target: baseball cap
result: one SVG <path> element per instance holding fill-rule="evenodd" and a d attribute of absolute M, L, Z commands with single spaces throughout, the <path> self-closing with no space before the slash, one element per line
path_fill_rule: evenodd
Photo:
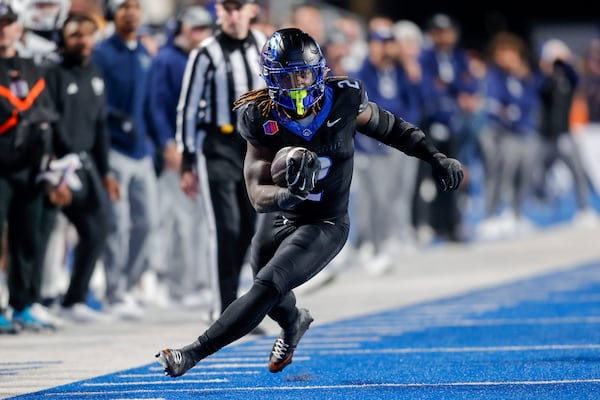
<path fill-rule="evenodd" d="M 127 0 L 108 0 L 108 7 L 110 11 L 113 15 L 117 12 L 119 8 L 125 4 Z M 139 0 L 138 0 L 138 4 L 139 2 Z"/>
<path fill-rule="evenodd" d="M 0 20 L 9 20 L 13 22 L 18 20 L 18 14 L 15 13 L 13 9 L 9 5 L 3 4 L 0 3 Z"/>
<path fill-rule="evenodd" d="M 456 24 L 452 17 L 446 14 L 439 13 L 432 16 L 429 20 L 427 24 L 427 29 L 431 30 L 434 29 L 456 29 Z"/>
<path fill-rule="evenodd" d="M 571 57 L 571 52 L 567 44 L 563 41 L 559 39 L 553 38 L 555 39 L 550 39 L 545 42 L 544 43 L 541 48 L 540 55 L 541 60 L 551 63 L 557 60 L 568 61 Z"/>
<path fill-rule="evenodd" d="M 200 6 L 191 6 L 185 10 L 181 17 L 181 22 L 182 22 L 192 27 L 212 26 L 214 21 L 212 15 L 204 7 Z"/>
<path fill-rule="evenodd" d="M 256 3 L 256 0 L 217 0 L 217 3 L 222 4 L 222 3 L 231 2 L 237 3 L 241 5 Z"/>
<path fill-rule="evenodd" d="M 385 41 L 392 40 L 394 39 L 393 32 L 391 27 L 383 26 L 381 26 L 376 28 L 369 31 L 369 40 L 372 41 L 376 41 L 381 42 Z"/>

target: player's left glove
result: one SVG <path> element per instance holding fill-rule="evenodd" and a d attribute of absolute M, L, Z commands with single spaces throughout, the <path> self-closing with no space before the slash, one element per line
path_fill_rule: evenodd
<path fill-rule="evenodd" d="M 447 157 L 441 153 L 434 154 L 433 160 L 430 163 L 432 167 L 432 175 L 438 187 L 443 191 L 456 190 L 460 185 L 463 179 L 464 175 L 461 164 L 458 160 Z"/>
<path fill-rule="evenodd" d="M 286 180 L 288 185 L 288 189 L 295 195 L 304 199 L 308 197 L 309 192 L 313 190 L 315 186 L 320 168 L 320 161 L 317 155 L 313 151 L 307 150 L 302 153 L 301 159 L 299 159 L 292 157 L 289 159 L 286 169 Z"/>

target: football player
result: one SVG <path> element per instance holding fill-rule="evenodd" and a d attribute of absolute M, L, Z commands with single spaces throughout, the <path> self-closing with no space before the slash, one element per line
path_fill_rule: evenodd
<path fill-rule="evenodd" d="M 180 376 L 202 359 L 247 334 L 268 315 L 283 328 L 271 351 L 267 367 L 272 372 L 280 372 L 291 362 L 295 348 L 313 320 L 308 310 L 297 307 L 293 289 L 309 280 L 321 271 L 343 247 L 349 232 L 348 201 L 353 168 L 354 136 L 359 131 L 407 154 L 428 162 L 432 168 L 433 175 L 441 190 L 457 190 L 463 178 L 461 163 L 444 155 L 431 145 L 423 131 L 370 101 L 360 81 L 344 77 L 326 77 L 327 67 L 320 46 L 309 34 L 295 28 L 277 30 L 265 44 L 261 53 L 261 75 L 267 84 L 267 88 L 246 93 L 234 105 L 240 112 L 240 131 L 248 143 L 244 171 L 249 196 L 256 211 L 265 214 L 253 240 L 250 260 L 254 276 L 254 283 L 247 293 L 232 303 L 224 312 L 196 341 L 180 349 L 164 349 L 156 355 L 166 374 L 172 377 Z M 297 158 L 290 157 L 287 186 L 276 186 L 272 179 L 270 167 L 276 151 L 287 146 L 302 146 L 310 151 Z M 320 162 L 308 162 L 301 157 L 317 158 Z"/>

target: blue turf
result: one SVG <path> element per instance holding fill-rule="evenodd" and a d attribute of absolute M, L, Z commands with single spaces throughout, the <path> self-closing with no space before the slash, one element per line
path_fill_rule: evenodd
<path fill-rule="evenodd" d="M 267 372 L 266 362 L 274 337 L 262 338 L 230 346 L 203 361 L 181 378 L 173 379 L 163 376 L 159 365 L 152 363 L 138 368 L 79 382 L 16 398 L 21 399 L 57 398 L 130 399 L 300 399 L 304 400 L 399 399 L 497 399 L 574 400 L 599 398 L 600 386 L 600 262 L 568 270 L 455 297 L 327 324 L 315 322 L 302 341 L 290 366 L 279 375 Z"/>

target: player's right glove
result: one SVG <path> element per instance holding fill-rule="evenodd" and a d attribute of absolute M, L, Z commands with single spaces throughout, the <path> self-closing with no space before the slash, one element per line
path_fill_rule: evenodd
<path fill-rule="evenodd" d="M 286 171 L 286 180 L 288 185 L 288 189 L 295 195 L 306 200 L 310 191 L 314 189 L 317 179 L 320 167 L 320 162 L 318 156 L 313 152 L 309 150 L 305 150 L 300 158 L 291 157 L 287 162 Z"/>
<path fill-rule="evenodd" d="M 433 156 L 433 160 L 431 162 L 433 179 L 434 178 L 438 187 L 443 191 L 456 190 L 460 185 L 464 176 L 461 164 L 458 160 L 447 157 L 441 153 L 438 153 Z"/>

